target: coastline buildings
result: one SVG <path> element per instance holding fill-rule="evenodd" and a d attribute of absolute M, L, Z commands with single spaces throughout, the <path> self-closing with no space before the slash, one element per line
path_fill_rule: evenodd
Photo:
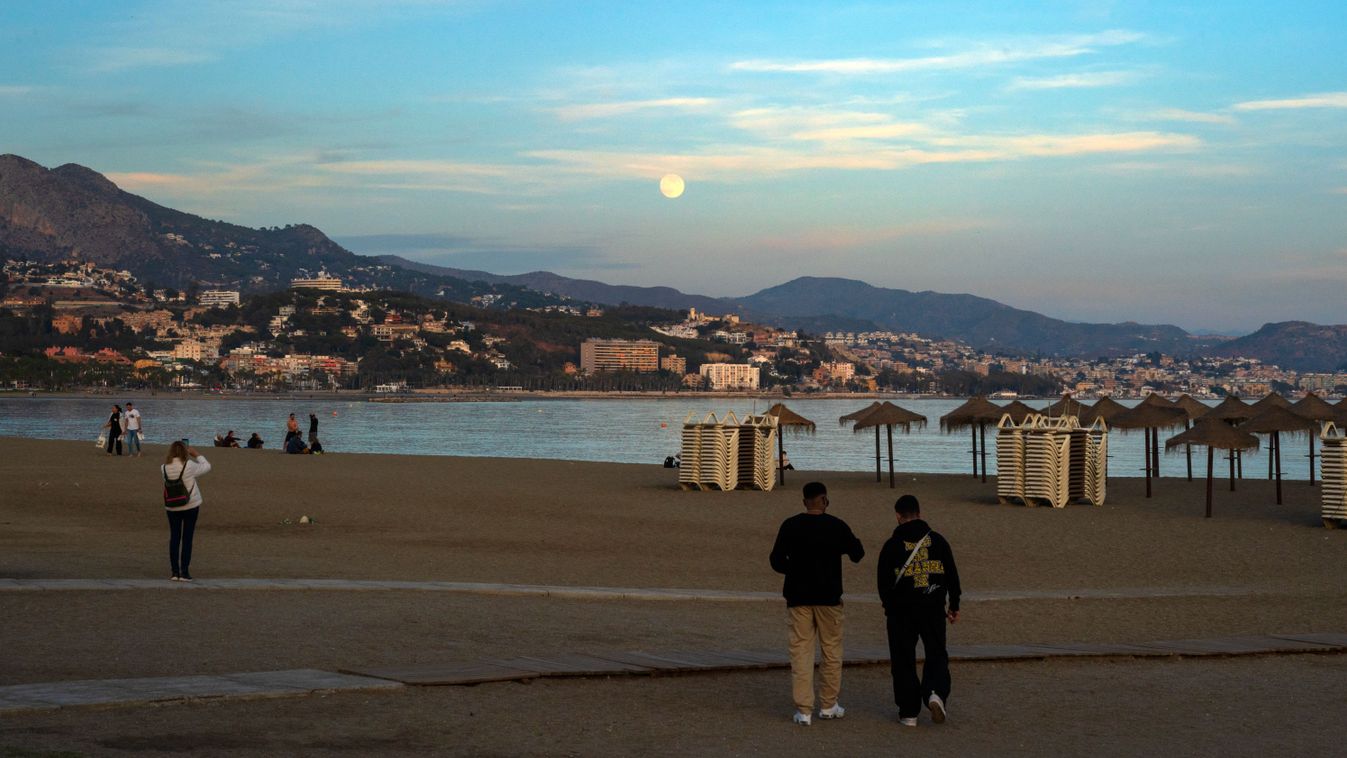
<path fill-rule="evenodd" d="M 656 372 L 660 370 L 659 352 L 659 343 L 647 340 L 596 339 L 592 338 L 582 342 L 580 348 L 580 368 L 583 373 L 590 374 L 606 371 Z"/>
<path fill-rule="evenodd" d="M 299 288 L 314 289 L 334 291 L 342 291 L 342 279 L 321 274 L 319 276 L 311 278 L 293 278 L 290 283 L 291 288 Z"/>
<path fill-rule="evenodd" d="M 198 300 L 200 305 L 208 307 L 216 307 L 240 304 L 240 292 L 236 290 L 206 290 L 199 293 Z"/>
<path fill-rule="evenodd" d="M 700 366 L 700 375 L 708 381 L 711 390 L 758 389 L 760 380 L 760 367 L 748 364 L 708 363 Z"/>

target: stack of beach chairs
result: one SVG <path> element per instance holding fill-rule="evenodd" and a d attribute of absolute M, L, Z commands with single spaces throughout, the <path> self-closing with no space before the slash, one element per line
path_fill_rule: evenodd
<path fill-rule="evenodd" d="M 1331 422 L 1325 422 L 1322 426 L 1320 437 L 1322 448 L 1320 460 L 1321 476 L 1322 519 L 1325 526 L 1330 528 L 1347 527 L 1347 437 Z"/>
<path fill-rule="evenodd" d="M 683 423 L 679 485 L 685 489 L 729 491 L 740 488 L 770 490 L 775 486 L 775 447 L 777 442 L 778 420 L 773 416 L 748 416 L 741 420 L 731 411 L 720 417 L 712 412 L 700 418 L 691 413 Z"/>
<path fill-rule="evenodd" d="M 1073 501 L 1102 505 L 1106 494 L 1107 468 L 1107 429 L 1101 420 L 1088 429 L 1081 428 L 1076 416 L 1052 418 L 1032 414 L 1019 425 L 1007 414 L 999 421 L 997 434 L 998 498 L 1004 504 L 1045 505 L 1061 508 Z"/>

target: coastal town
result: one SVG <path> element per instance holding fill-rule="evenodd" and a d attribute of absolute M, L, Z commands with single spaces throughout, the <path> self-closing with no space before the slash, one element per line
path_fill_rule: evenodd
<path fill-rule="evenodd" d="M 809 333 L 744 320 L 738 315 L 573 303 L 525 307 L 487 294 L 464 304 L 351 286 L 321 271 L 291 280 L 288 291 L 245 295 L 237 290 L 193 286 L 181 291 L 139 281 L 130 272 L 104 269 L 80 260 L 55 263 L 5 260 L 0 305 L 0 348 L 5 390 L 68 389 L 120 386 L 260 391 L 333 390 L 398 393 L 454 387 L 530 390 L 900 393 L 931 395 L 1001 394 L 1136 397 L 1152 392 L 1257 397 L 1272 391 L 1341 394 L 1347 390 L 1347 373 L 1301 373 L 1251 359 L 1174 356 L 1157 352 L 1089 358 L 990 354 L 958 341 L 887 331 Z"/>

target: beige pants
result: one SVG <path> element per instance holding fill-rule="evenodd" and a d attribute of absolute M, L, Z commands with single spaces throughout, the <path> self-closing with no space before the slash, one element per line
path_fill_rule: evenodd
<path fill-rule="evenodd" d="M 837 702 L 840 690 L 843 651 L 842 637 L 843 607 L 839 606 L 798 606 L 789 608 L 789 650 L 792 674 L 793 701 L 801 713 L 812 713 L 815 702 L 813 682 L 815 641 L 816 637 L 823 657 L 819 667 L 819 708 L 832 708 Z"/>

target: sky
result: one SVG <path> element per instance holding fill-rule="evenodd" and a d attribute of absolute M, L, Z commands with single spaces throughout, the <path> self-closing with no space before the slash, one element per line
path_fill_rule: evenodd
<path fill-rule="evenodd" d="M 670 286 L 702 295 L 744 295 L 802 276 L 838 276 L 914 291 L 967 292 L 1068 320 L 1172 323 L 1193 331 L 1243 334 L 1271 321 L 1347 322 L 1347 2 L 940 2 L 494 2 L 490 0 L 119 0 L 115 2 L 8 0 L 0 4 L 0 148 L 51 167 L 76 162 L 106 174 L 122 188 L 171 207 L 252 227 L 310 222 L 354 251 L 509 274 L 542 269 L 617 284 Z M 658 187 L 666 173 L 685 179 L 685 194 L 669 200 Z"/>

